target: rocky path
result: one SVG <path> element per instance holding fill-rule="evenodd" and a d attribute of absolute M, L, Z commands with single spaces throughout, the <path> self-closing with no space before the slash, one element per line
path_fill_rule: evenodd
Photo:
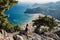
<path fill-rule="evenodd" d="M 15 35 L 19 33 L 20 32 L 15 32 L 13 33 L 7 33 L 8 37 L 4 40 L 14 40 L 13 37 Z"/>

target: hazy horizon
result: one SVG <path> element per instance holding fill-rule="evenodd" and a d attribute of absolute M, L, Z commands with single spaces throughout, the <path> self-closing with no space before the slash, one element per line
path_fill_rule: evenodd
<path fill-rule="evenodd" d="M 55 2 L 60 1 L 60 0 L 18 0 L 19 3 L 42 3 L 40 4 L 44 3 Z"/>

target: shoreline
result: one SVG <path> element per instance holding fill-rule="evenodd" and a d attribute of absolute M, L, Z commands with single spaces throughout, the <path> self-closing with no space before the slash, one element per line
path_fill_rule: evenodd
<path fill-rule="evenodd" d="M 21 26 L 23 27 L 21 28 L 25 29 L 26 24 L 29 24 L 29 26 L 32 26 L 33 22 L 31 21 L 37 19 L 39 16 L 44 17 L 46 15 L 42 14 L 29 14 L 33 17 L 29 18 L 31 19 L 29 20 Z"/>
<path fill-rule="evenodd" d="M 46 15 L 39 13 L 41 14 L 36 13 L 38 14 L 29 14 L 32 16 L 27 22 L 22 25 L 23 30 L 24 29 L 27 23 L 28 24 L 30 25 L 28 26 L 32 26 L 33 22 L 31 21 L 37 19 L 39 16 L 44 17 Z M 56 22 L 59 22 L 58 18 L 57 20 L 55 19 Z M 49 17 L 53 17 L 51 16 L 47 15 Z"/>

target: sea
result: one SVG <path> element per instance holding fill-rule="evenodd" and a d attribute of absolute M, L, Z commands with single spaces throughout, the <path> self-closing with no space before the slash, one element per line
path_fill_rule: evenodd
<path fill-rule="evenodd" d="M 17 25 L 22 25 L 26 23 L 30 20 L 32 19 L 29 19 L 33 17 L 28 13 L 26 13 L 28 14 L 24 13 L 27 8 L 32 8 L 31 4 L 18 3 L 16 4 L 8 9 L 9 10 L 5 10 L 5 14 L 8 15 L 8 19 L 12 24 Z M 58 17 L 58 19 L 59 19 L 59 18 Z"/>
<path fill-rule="evenodd" d="M 8 19 L 12 24 L 17 25 L 22 25 L 29 21 L 32 16 L 29 14 L 25 14 L 24 12 L 27 8 L 31 7 L 27 4 L 15 4 L 15 5 L 11 7 L 7 10 L 5 10 L 5 14 L 8 15 Z"/>

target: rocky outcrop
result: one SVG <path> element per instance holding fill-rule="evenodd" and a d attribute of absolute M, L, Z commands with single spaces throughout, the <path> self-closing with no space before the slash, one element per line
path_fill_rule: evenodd
<path fill-rule="evenodd" d="M 4 30 L 0 30 L 0 40 L 13 40 L 13 37 L 8 36 L 8 33 Z"/>
<path fill-rule="evenodd" d="M 41 35 L 39 35 L 35 33 L 34 33 L 31 35 L 25 36 L 25 39 L 24 36 L 17 35 L 19 36 L 16 35 L 16 40 L 56 40 L 47 36 Z"/>
<path fill-rule="evenodd" d="M 40 35 L 34 32 L 30 35 L 29 34 L 25 35 L 15 35 L 14 38 L 16 40 L 60 40 L 60 37 L 56 34 L 52 32 L 44 32 L 44 34 L 40 34 Z M 32 31 L 34 27 L 35 28 L 34 26 L 32 29 Z M 41 33 L 41 32 L 40 31 L 40 33 Z"/>
<path fill-rule="evenodd" d="M 44 34 L 46 35 L 44 36 L 47 36 L 56 40 L 60 40 L 60 38 L 57 34 L 49 32 Z"/>

